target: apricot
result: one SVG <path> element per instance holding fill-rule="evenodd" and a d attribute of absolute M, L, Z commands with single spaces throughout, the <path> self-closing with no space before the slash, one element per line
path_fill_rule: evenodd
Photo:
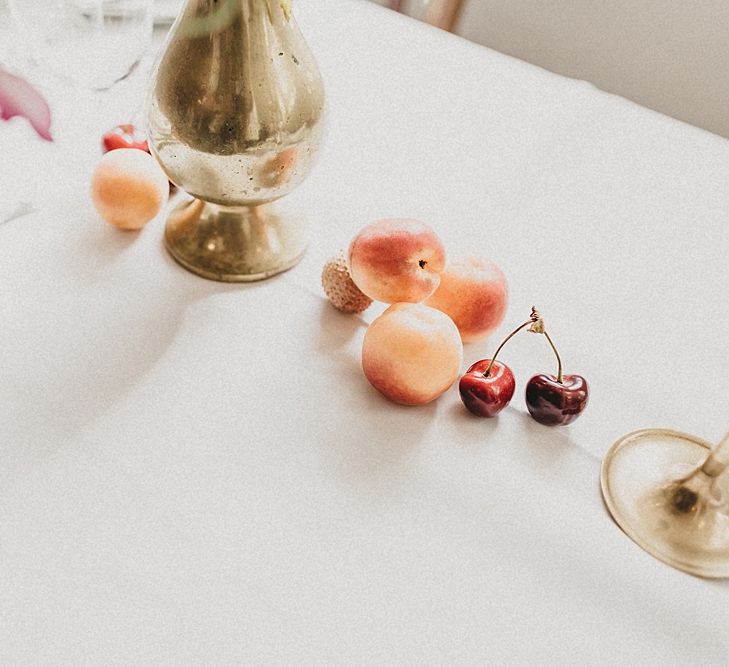
<path fill-rule="evenodd" d="M 169 189 L 167 177 L 151 155 L 141 150 L 130 148 L 124 148 L 108 152 L 102 158 L 93 173 L 91 189 L 92 199 L 96 209 L 106 221 L 124 230 L 138 230 L 155 217 L 166 203 L 169 195 Z"/>
<path fill-rule="evenodd" d="M 460 373 L 463 354 L 463 348 L 459 332 L 452 320 L 442 312 L 422 304 L 398 303 L 392 305 L 370 325 L 365 334 L 362 352 L 362 364 L 365 375 L 373 387 L 393 402 L 405 405 L 420 405 L 430 402 L 445 392 L 456 380 Z"/>

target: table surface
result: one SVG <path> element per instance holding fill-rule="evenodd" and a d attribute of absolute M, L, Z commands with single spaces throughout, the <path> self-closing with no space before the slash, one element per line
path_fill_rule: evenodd
<path fill-rule="evenodd" d="M 55 113 L 55 144 L 38 142 L 20 119 L 1 126 L 0 191 L 25 201 L 32 212 L 0 225 L 0 573 L 0 652 L 3 664 L 725 664 L 729 648 L 729 584 L 680 574 L 647 556 L 612 523 L 598 491 L 601 458 L 618 436 L 641 427 L 666 426 L 718 441 L 728 425 L 729 142 L 595 89 L 590 84 L 562 78 L 358 0 L 297 0 L 297 15 L 326 79 L 329 109 L 328 139 L 318 168 L 287 201 L 309 215 L 315 236 L 304 262 L 285 275 L 250 287 L 210 283 L 179 269 L 162 248 L 163 215 L 138 234 L 124 234 L 99 221 L 88 198 L 89 175 L 99 155 L 97 131 L 127 119 L 140 106 L 147 75 L 92 98 L 41 78 Z M 591 404 L 582 418 L 566 429 L 549 429 L 530 420 L 520 396 L 495 420 L 478 420 L 465 413 L 455 389 L 423 408 L 390 405 L 367 384 L 358 365 L 364 327 L 380 310 L 349 318 L 330 308 L 319 289 L 320 268 L 365 222 L 390 215 L 421 218 L 438 230 L 451 254 L 467 250 L 493 257 L 510 279 L 510 307 L 497 338 L 539 306 L 562 353 L 567 371 L 582 373 L 591 383 Z M 527 336 L 515 340 L 505 358 L 521 385 L 534 372 L 554 370 L 549 349 Z M 466 346 L 464 366 L 492 352 L 494 340 Z"/>

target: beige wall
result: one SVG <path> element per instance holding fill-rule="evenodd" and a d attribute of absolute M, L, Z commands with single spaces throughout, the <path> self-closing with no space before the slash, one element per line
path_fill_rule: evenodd
<path fill-rule="evenodd" d="M 642 104 L 725 136 L 729 138 L 729 0 L 465 0 L 465 5 L 455 30 L 467 38 L 565 75 L 588 80 L 608 91 L 622 95 Z"/>

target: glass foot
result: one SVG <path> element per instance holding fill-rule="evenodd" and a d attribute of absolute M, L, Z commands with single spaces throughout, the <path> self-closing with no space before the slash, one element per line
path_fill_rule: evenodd
<path fill-rule="evenodd" d="M 246 282 L 262 280 L 292 268 L 303 258 L 308 242 L 307 228 L 303 220 L 291 220 L 279 214 L 270 206 L 226 207 L 194 199 L 181 203 L 169 215 L 165 231 L 165 245 L 175 260 L 191 272 L 209 279 L 225 282 Z"/>
<path fill-rule="evenodd" d="M 710 444 L 696 437 L 673 431 L 660 429 L 647 429 L 626 435 L 613 445 L 603 462 L 601 480 L 604 500 L 615 521 L 630 538 L 651 555 L 676 568 L 695 575 L 712 578 L 729 577 L 729 507 L 722 496 L 719 481 L 724 468 L 714 457 Z"/>

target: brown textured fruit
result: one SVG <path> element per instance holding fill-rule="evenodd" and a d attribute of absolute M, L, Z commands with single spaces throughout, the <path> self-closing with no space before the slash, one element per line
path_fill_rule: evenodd
<path fill-rule="evenodd" d="M 346 313 L 361 313 L 372 304 L 372 300 L 368 297 L 356 286 L 351 277 L 344 254 L 340 254 L 326 263 L 323 269 L 321 278 L 324 291 L 331 303 L 339 310 Z"/>

